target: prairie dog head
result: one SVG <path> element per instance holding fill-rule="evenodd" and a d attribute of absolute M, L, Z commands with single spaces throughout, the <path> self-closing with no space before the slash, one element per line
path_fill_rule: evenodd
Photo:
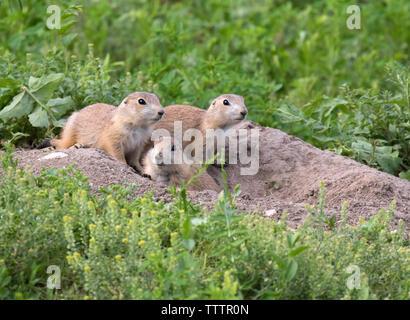
<path fill-rule="evenodd" d="M 248 111 L 245 105 L 243 96 L 232 94 L 224 94 L 214 99 L 207 111 L 207 120 L 213 128 L 217 128 L 226 129 L 240 122 L 246 118 Z"/>
<path fill-rule="evenodd" d="M 119 106 L 120 109 L 124 110 L 129 118 L 135 120 L 139 120 L 145 124 L 152 125 L 156 122 L 161 119 L 164 113 L 164 109 L 160 102 L 158 98 L 155 94 L 146 92 L 134 92 L 129 95 L 123 100 Z"/>
<path fill-rule="evenodd" d="M 173 138 L 168 136 L 161 136 L 158 140 L 154 142 L 154 146 L 151 152 L 151 160 L 153 164 L 160 168 L 167 169 L 171 169 L 175 166 L 174 161 L 175 163 L 175 158 L 174 153 L 176 149 Z"/>

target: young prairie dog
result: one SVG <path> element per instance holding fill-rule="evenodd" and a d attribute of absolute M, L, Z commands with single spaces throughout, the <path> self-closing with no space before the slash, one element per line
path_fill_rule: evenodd
<path fill-rule="evenodd" d="M 144 92 L 134 92 L 126 97 L 118 107 L 113 106 L 101 103 L 94 104 L 72 114 L 68 119 L 63 131 L 60 139 L 54 139 L 50 141 L 50 144 L 58 149 L 65 149 L 77 144 L 86 147 L 91 147 L 98 148 L 103 150 L 120 161 L 134 167 L 141 172 L 140 155 L 146 143 L 149 141 L 154 124 L 161 119 L 164 113 L 164 109 L 160 103 L 158 98 L 155 94 Z"/>
<path fill-rule="evenodd" d="M 206 111 L 196 107 L 184 105 L 173 105 L 165 107 L 165 113 L 163 118 L 154 125 L 154 130 L 161 129 L 166 129 L 172 136 L 176 138 L 174 134 L 174 121 L 182 121 L 182 135 L 189 129 L 198 129 L 202 134 L 203 139 L 202 143 L 205 147 L 206 139 L 206 133 L 209 128 L 214 130 L 221 129 L 226 131 L 246 118 L 248 111 L 246 107 L 242 96 L 233 94 L 223 94 L 213 100 L 210 106 Z M 189 141 L 181 141 L 184 150 L 187 145 L 196 140 L 193 138 Z"/>
<path fill-rule="evenodd" d="M 177 165 L 174 156 L 175 148 L 174 141 L 172 137 L 163 136 L 154 142 L 154 147 L 148 151 L 143 160 L 143 173 L 150 176 L 153 181 L 160 182 L 169 185 L 180 186 L 184 180 L 187 183 L 200 167 L 196 165 L 190 165 L 183 163 Z M 221 191 L 222 188 L 219 187 L 209 174 L 203 172 L 197 179 L 187 186 L 187 190 L 192 191 L 213 190 L 217 192 Z"/>

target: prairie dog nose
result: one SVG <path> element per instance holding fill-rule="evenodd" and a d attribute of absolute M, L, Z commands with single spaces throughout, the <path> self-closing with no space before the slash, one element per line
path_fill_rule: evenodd
<path fill-rule="evenodd" d="M 245 118 L 248 112 L 245 110 L 243 111 L 241 111 L 240 114 Z"/>
<path fill-rule="evenodd" d="M 164 111 L 162 110 L 160 111 L 158 111 L 158 115 L 162 117 L 164 113 Z"/>

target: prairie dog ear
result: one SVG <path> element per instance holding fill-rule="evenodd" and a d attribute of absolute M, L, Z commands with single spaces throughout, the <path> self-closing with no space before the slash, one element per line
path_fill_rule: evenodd
<path fill-rule="evenodd" d="M 128 104 L 129 100 L 127 96 L 126 98 L 124 98 L 121 102 L 119 106 L 125 105 L 124 106 Z"/>
<path fill-rule="evenodd" d="M 216 103 L 216 99 L 214 99 L 211 104 L 209 108 L 207 109 L 211 109 L 215 107 Z"/>

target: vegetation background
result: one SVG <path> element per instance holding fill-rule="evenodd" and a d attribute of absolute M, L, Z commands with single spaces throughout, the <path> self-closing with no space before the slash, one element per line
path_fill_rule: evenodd
<path fill-rule="evenodd" d="M 74 1 L 2 0 L 0 4 L 0 144 L 32 146 L 45 137 L 58 134 L 66 118 L 74 111 L 96 102 L 117 104 L 130 92 L 141 90 L 156 92 L 163 104 L 187 103 L 207 108 L 212 98 L 222 93 L 237 93 L 245 97 L 250 119 L 263 125 L 278 128 L 323 149 L 329 149 L 410 181 L 410 109 L 409 88 L 410 2 L 406 0 L 355 1 L 361 8 L 361 29 L 349 30 L 346 25 L 348 1 L 335 0 L 301 1 L 234 0 L 220 1 L 124 0 Z M 41 178 L 19 171 L 9 154 L 2 158 L 4 173 L 0 190 L 0 298 L 300 298 L 409 298 L 409 243 L 398 234 L 390 234 L 388 224 L 391 211 L 382 211 L 378 218 L 357 227 L 343 226 L 329 232 L 329 226 L 305 225 L 297 232 L 256 217 L 236 216 L 231 196 L 225 193 L 213 212 L 205 213 L 185 201 L 183 189 L 170 205 L 158 204 L 148 197 L 129 203 L 121 200 L 129 191 L 114 187 L 103 197 L 91 196 L 83 177 L 65 172 L 45 172 Z M 42 276 L 50 263 L 68 267 L 62 291 L 46 289 Z M 346 290 L 346 267 L 352 263 L 359 264 L 367 275 L 361 290 Z M 46 27 L 48 5 L 59 5 L 62 14 L 61 29 L 52 31 Z"/>

